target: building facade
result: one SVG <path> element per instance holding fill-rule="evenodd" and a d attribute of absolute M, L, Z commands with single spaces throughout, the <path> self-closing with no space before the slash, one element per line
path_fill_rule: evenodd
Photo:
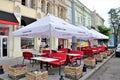
<path fill-rule="evenodd" d="M 73 0 L 75 3 L 75 24 L 76 26 L 81 25 L 85 26 L 86 27 L 91 28 L 91 25 L 92 21 L 91 23 L 92 19 L 91 14 L 91 10 L 90 10 L 78 0 Z M 70 23 L 72 23 L 72 0 L 66 0 L 67 8 L 67 21 Z"/>
<path fill-rule="evenodd" d="M 10 21 L 8 19 L 8 24 L 4 23 L 0 19 L 0 32 L 1 30 L 0 39 L 0 58 L 9 57 L 16 57 L 21 56 L 23 51 L 28 50 L 33 52 L 34 51 L 38 51 L 41 45 L 41 47 L 43 46 L 47 48 L 46 43 L 49 44 L 49 39 L 34 38 L 26 38 L 14 37 L 12 36 L 12 32 L 20 28 L 22 28 L 22 26 L 25 26 L 45 16 L 49 13 L 59 17 L 65 20 L 66 20 L 66 14 L 67 10 L 65 2 L 65 0 L 0 0 L 0 12 L 8 13 L 9 14 L 13 14 L 13 15 L 17 22 L 18 23 L 14 24 L 9 24 Z M 52 45 L 55 45 L 51 47 L 53 48 L 51 49 L 56 49 L 56 51 L 58 47 L 58 43 L 60 44 L 64 44 L 65 47 L 69 45 L 67 45 L 67 40 L 60 39 L 54 38 L 52 40 Z M 7 50 L 3 50 L 4 43 L 5 44 L 7 44 L 6 49 Z M 4 15 L 3 13 L 0 17 Z M 12 23 L 14 22 L 14 18 L 13 20 L 13 22 Z M 6 14 L 5 16 L 7 16 Z M 4 38 L 5 36 L 5 40 Z"/>
<path fill-rule="evenodd" d="M 102 25 L 103 26 L 104 25 L 104 21 L 105 21 L 98 13 L 97 14 L 95 10 L 91 13 L 92 17 L 92 28 L 96 29 L 97 25 Z"/>
<path fill-rule="evenodd" d="M 17 57 L 22 56 L 22 52 L 28 50 L 26 51 L 31 51 L 37 53 L 44 48 L 45 49 L 49 49 L 50 45 L 50 39 L 44 38 L 37 38 L 39 37 L 32 38 L 28 38 L 16 37 L 12 36 L 12 32 L 29 24 L 45 16 L 49 13 L 61 18 L 70 23 L 72 23 L 72 0 L 0 0 L 0 58 L 9 57 Z M 73 0 L 75 3 L 75 24 L 76 26 L 81 25 L 91 28 L 92 22 L 92 20 L 91 11 L 78 0 Z M 69 47 L 67 48 L 71 48 L 71 39 L 67 40 L 69 39 L 52 38 L 52 49 L 53 49 L 57 50 L 59 45 L 60 45 L 64 48 Z"/>

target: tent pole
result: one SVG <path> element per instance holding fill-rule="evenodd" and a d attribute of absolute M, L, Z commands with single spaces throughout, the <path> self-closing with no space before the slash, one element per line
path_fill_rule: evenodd
<path fill-rule="evenodd" d="M 50 27 L 50 54 L 52 54 L 52 34 L 51 23 L 49 29 Z"/>

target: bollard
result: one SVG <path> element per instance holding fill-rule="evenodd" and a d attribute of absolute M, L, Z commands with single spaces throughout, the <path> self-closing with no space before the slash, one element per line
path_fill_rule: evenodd
<path fill-rule="evenodd" d="M 97 65 L 97 58 L 95 62 L 96 62 Z"/>
<path fill-rule="evenodd" d="M 2 66 L 0 66 L 0 74 L 4 74 L 4 71 Z"/>
<path fill-rule="evenodd" d="M 63 75 L 61 75 L 59 80 L 64 80 Z"/>
<path fill-rule="evenodd" d="M 85 63 L 83 67 L 83 72 L 86 72 L 87 71 L 87 67 Z"/>

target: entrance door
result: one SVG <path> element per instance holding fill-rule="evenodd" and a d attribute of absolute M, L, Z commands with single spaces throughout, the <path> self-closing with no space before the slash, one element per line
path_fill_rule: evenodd
<path fill-rule="evenodd" d="M 0 36 L 0 58 L 3 57 L 7 57 L 8 56 L 7 51 L 7 36 Z"/>

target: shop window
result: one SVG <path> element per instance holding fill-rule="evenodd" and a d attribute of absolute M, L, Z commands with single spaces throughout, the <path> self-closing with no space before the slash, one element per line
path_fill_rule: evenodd
<path fill-rule="evenodd" d="M 34 47 L 34 39 L 32 38 L 21 38 L 21 49 L 33 49 Z"/>
<path fill-rule="evenodd" d="M 4 35 L 8 36 L 9 34 L 9 28 L 6 28 L 0 27 L 0 35 Z"/>

